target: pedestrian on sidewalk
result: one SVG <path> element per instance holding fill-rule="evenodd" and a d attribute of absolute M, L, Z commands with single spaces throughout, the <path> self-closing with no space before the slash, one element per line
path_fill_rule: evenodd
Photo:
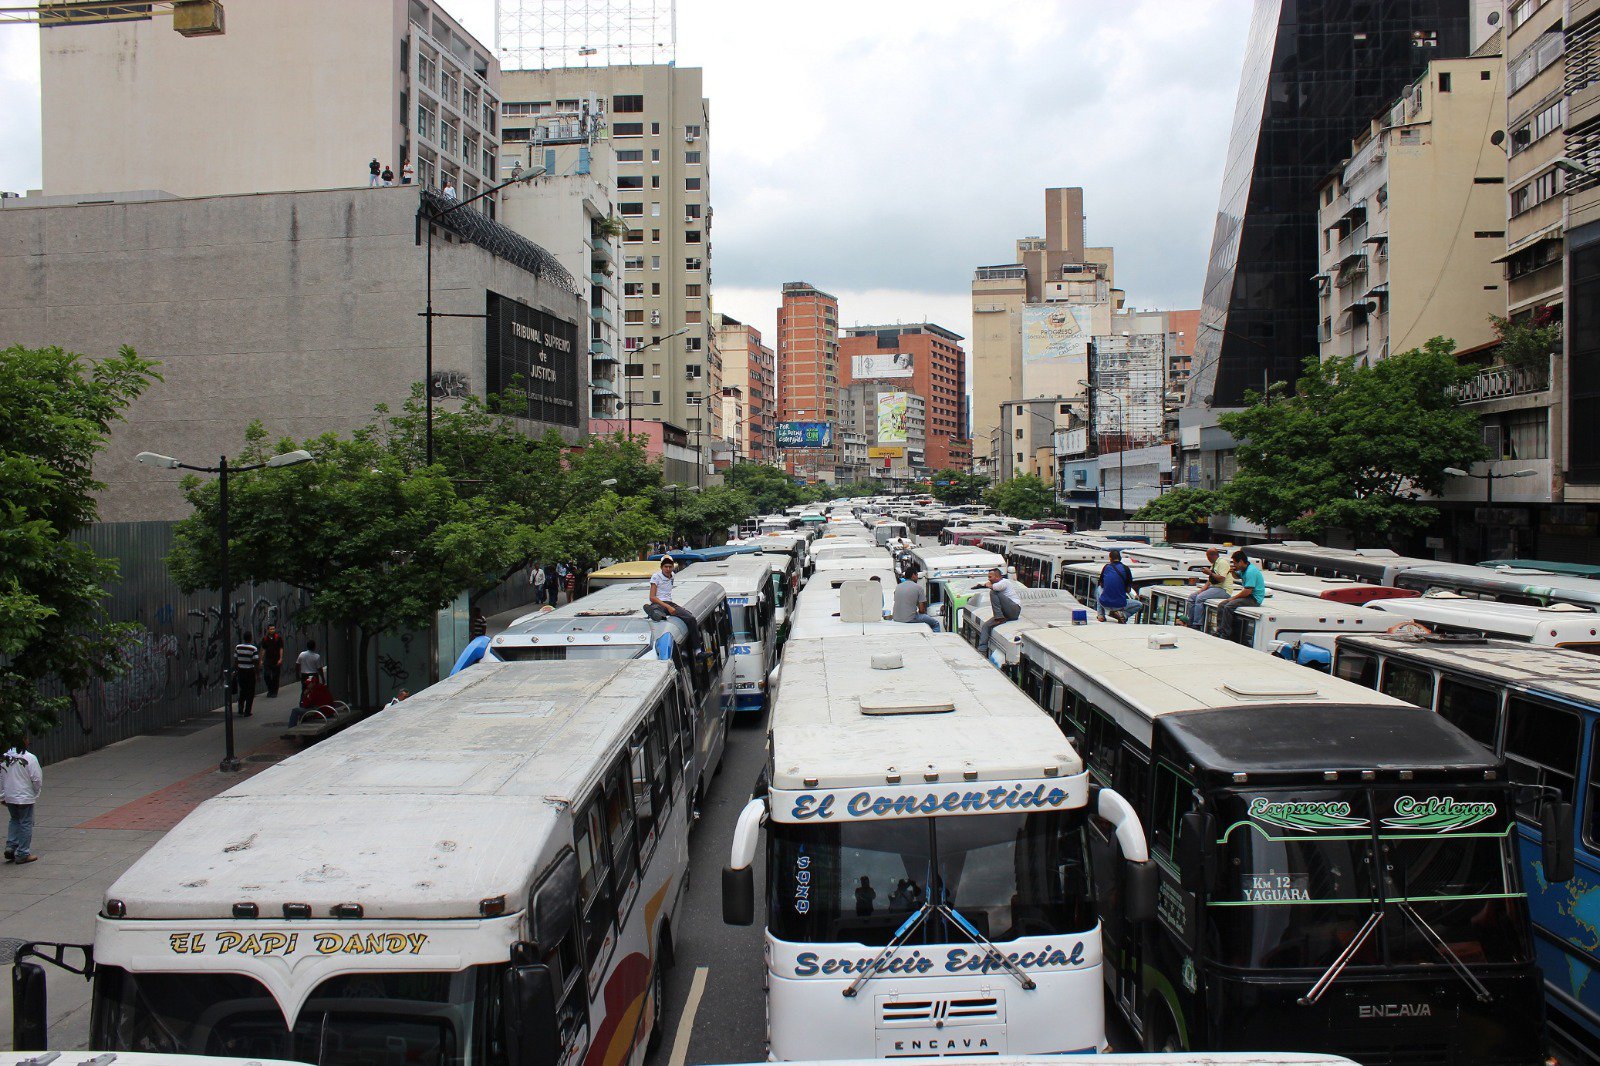
<path fill-rule="evenodd" d="M 4 853 L 5 862 L 23 864 L 35 862 L 40 857 L 31 851 L 34 822 L 34 808 L 42 789 L 42 771 L 37 757 L 28 750 L 28 738 L 22 735 L 0 758 L 0 801 L 4 802 L 10 817 Z"/>
<path fill-rule="evenodd" d="M 250 717 L 253 712 L 253 703 L 257 684 L 261 653 L 253 641 L 251 632 L 246 631 L 234 650 L 234 683 L 238 700 L 238 712 L 240 717 Z"/>
<path fill-rule="evenodd" d="M 377 158 L 375 156 L 369 164 L 369 187 L 378 187 L 380 183 L 380 175 L 382 167 Z"/>
<path fill-rule="evenodd" d="M 535 564 L 531 569 L 531 581 L 533 601 L 534 605 L 544 605 L 546 593 L 546 574 L 544 568 Z"/>
<path fill-rule="evenodd" d="M 475 606 L 471 608 L 469 625 L 471 638 L 486 637 L 488 628 L 488 621 L 481 607 Z"/>
<path fill-rule="evenodd" d="M 267 698 L 276 698 L 279 691 L 284 648 L 283 639 L 275 624 L 269 624 L 261 644 L 262 658 L 262 669 Z"/>
<path fill-rule="evenodd" d="M 324 680 L 324 666 L 322 656 L 317 652 L 315 640 L 308 640 L 305 648 L 296 659 L 297 674 L 302 685 L 302 696 L 305 688 L 313 678 Z"/>
<path fill-rule="evenodd" d="M 382 184 L 385 187 L 391 187 L 394 183 L 394 173 L 390 166 L 386 164 L 383 169 L 381 174 Z"/>

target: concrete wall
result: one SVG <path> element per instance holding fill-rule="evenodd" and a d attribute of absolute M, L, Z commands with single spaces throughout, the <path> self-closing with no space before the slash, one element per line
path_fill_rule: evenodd
<path fill-rule="evenodd" d="M 111 355 L 124 343 L 159 361 L 164 378 L 134 405 L 97 464 L 103 521 L 173 520 L 188 513 L 174 473 L 138 466 L 132 456 L 146 449 L 209 464 L 241 447 L 245 426 L 259 417 L 271 434 L 303 439 L 331 430 L 346 432 L 371 420 L 375 403 L 400 404 L 423 373 L 423 250 L 416 242 L 417 188 L 393 188 L 0 210 L 0 341 L 34 346 L 57 345 L 95 357 Z M 437 311 L 482 314 L 490 289 L 578 325 L 584 337 L 581 300 L 476 245 L 440 236 L 434 248 L 434 303 Z M 486 367 L 485 323 L 466 318 L 437 320 L 434 369 L 451 373 L 458 386 L 482 394 Z"/>

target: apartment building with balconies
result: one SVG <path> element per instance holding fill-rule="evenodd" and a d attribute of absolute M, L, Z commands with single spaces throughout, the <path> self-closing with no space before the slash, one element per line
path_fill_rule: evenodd
<path fill-rule="evenodd" d="M 840 421 L 838 298 L 804 281 L 783 283 L 777 318 L 776 359 L 778 422 L 824 423 L 837 429 Z M 850 441 L 852 462 L 842 462 L 843 433 L 831 446 L 786 449 L 783 460 L 791 474 L 827 481 L 838 479 L 837 466 L 853 468 L 855 451 L 860 449 L 860 458 L 865 460 L 864 441 Z M 852 479 L 847 471 L 844 480 Z"/>
<path fill-rule="evenodd" d="M 774 460 L 775 404 L 773 376 L 774 351 L 764 344 L 759 330 L 728 315 L 716 314 L 715 319 L 717 345 L 722 365 L 722 393 L 726 397 L 730 390 L 737 390 L 744 418 L 735 433 L 726 420 L 727 402 L 723 404 L 724 418 L 721 437 L 735 441 L 739 460 L 769 463 Z"/>

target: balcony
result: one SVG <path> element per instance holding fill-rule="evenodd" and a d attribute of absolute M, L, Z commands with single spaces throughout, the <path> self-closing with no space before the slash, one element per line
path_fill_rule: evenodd
<path fill-rule="evenodd" d="M 606 262 L 614 262 L 614 249 L 609 239 L 601 233 L 592 233 L 590 240 L 593 258 Z"/>
<path fill-rule="evenodd" d="M 614 325 L 614 319 L 609 309 L 602 305 L 593 305 L 590 310 L 590 316 L 593 320 L 602 322 L 610 325 Z"/>
<path fill-rule="evenodd" d="M 595 338 L 590 341 L 590 354 L 593 361 L 598 362 L 621 362 L 613 352 L 612 346 L 609 342 L 602 339 Z"/>
<path fill-rule="evenodd" d="M 1550 368 L 1546 365 L 1532 368 L 1504 366 L 1493 367 L 1480 371 L 1454 391 L 1457 403 L 1468 404 L 1538 393 L 1550 388 Z"/>
<path fill-rule="evenodd" d="M 591 271 L 591 284 L 596 287 L 608 292 L 615 293 L 614 280 L 611 274 L 601 271 Z"/>

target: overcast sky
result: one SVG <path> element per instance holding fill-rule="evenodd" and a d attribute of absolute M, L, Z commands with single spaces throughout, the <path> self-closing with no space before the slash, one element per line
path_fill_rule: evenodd
<path fill-rule="evenodd" d="M 1011 261 L 1015 237 L 1041 233 L 1044 187 L 1083 185 L 1090 243 L 1115 246 L 1118 283 L 1135 307 L 1198 307 L 1250 9 L 1249 0 L 823 0 L 801 5 L 753 0 L 678 0 L 678 62 L 702 67 L 711 108 L 711 198 L 715 209 L 713 298 L 718 309 L 771 332 L 782 282 L 803 279 L 840 297 L 842 324 L 929 320 L 970 336 L 969 282 L 974 266 Z M 37 37 L 32 29 L 0 26 L 0 189 L 20 191 L 40 184 Z M 493 42 L 493 0 L 442 0 L 481 40 Z"/>

